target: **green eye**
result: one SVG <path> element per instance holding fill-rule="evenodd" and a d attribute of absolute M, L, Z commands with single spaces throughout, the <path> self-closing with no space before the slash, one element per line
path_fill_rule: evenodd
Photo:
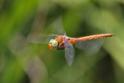
<path fill-rule="evenodd" d="M 58 42 L 54 39 L 52 39 L 49 41 L 49 45 L 50 43 L 53 47 L 57 47 L 58 46 Z"/>

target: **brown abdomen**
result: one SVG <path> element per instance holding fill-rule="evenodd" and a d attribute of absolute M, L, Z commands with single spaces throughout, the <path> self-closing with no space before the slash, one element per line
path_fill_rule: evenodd
<path fill-rule="evenodd" d="M 82 37 L 75 39 L 78 41 L 76 42 L 81 41 L 85 41 L 98 39 L 109 37 L 112 37 L 112 34 L 108 33 L 109 34 L 99 34 L 93 35 Z"/>

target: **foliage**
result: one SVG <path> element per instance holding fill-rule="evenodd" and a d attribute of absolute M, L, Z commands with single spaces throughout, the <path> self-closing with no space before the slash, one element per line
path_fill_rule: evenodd
<path fill-rule="evenodd" d="M 124 35 L 123 29 L 124 23 L 124 0 L 10 0 L 0 0 L 0 83 L 58 83 L 114 83 L 124 83 L 124 55 L 123 57 L 124 51 L 124 45 L 123 43 L 124 39 L 123 35 Z M 48 42 L 44 41 L 44 36 L 52 34 L 57 34 L 63 32 L 63 28 L 69 36 L 75 37 L 88 35 L 92 34 L 103 33 L 111 33 L 114 35 L 112 38 L 104 39 L 105 40 L 104 44 L 100 50 L 95 54 L 91 54 L 95 56 L 88 56 L 84 52 L 80 50 L 75 48 L 76 51 L 74 63 L 69 67 L 66 63 L 64 56 L 64 51 L 52 50 L 48 50 L 47 45 Z"/>

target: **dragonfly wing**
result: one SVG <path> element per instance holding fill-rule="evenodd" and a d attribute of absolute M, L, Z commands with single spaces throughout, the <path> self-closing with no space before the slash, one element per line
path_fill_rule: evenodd
<path fill-rule="evenodd" d="M 56 30 L 53 32 L 56 32 L 56 34 L 64 34 L 65 32 L 62 20 L 62 18 L 60 17 L 56 19 L 53 23 L 53 30 Z"/>
<path fill-rule="evenodd" d="M 58 35 L 63 35 L 65 33 L 63 25 L 62 18 L 60 17 L 56 19 L 54 19 L 56 20 L 52 22 L 49 27 L 42 30 L 44 32 L 37 34 L 33 34 L 29 35 L 29 37 L 27 39 L 29 43 L 43 44 L 47 44 L 48 43 L 50 39 L 54 38 Z M 46 35 L 43 33 L 48 33 Z M 47 30 L 48 32 L 46 32 Z M 49 32 L 49 31 L 50 31 L 51 32 Z M 51 35 L 48 35 L 49 34 Z"/>
<path fill-rule="evenodd" d="M 101 47 L 102 46 L 104 41 L 101 39 L 97 40 L 93 40 L 82 42 L 78 42 L 76 45 L 76 47 L 84 51 L 84 53 L 86 53 L 92 55 L 98 52 Z"/>
<path fill-rule="evenodd" d="M 71 66 L 73 62 L 75 53 L 74 50 L 73 45 L 68 42 L 69 41 L 65 41 L 65 58 L 67 62 L 68 65 Z"/>
<path fill-rule="evenodd" d="M 29 43 L 42 44 L 48 44 L 49 40 L 55 38 L 57 36 L 55 35 L 44 35 L 40 34 L 42 35 L 37 35 L 29 36 L 27 39 L 27 40 Z"/>
<path fill-rule="evenodd" d="M 65 31 L 64 29 L 62 17 L 57 17 L 59 18 L 53 19 L 55 20 L 50 23 L 49 24 L 46 28 L 44 28 L 43 32 L 44 30 L 44 32 L 49 34 L 50 33 L 56 34 L 59 35 L 57 34 L 62 35 L 66 32 Z"/>

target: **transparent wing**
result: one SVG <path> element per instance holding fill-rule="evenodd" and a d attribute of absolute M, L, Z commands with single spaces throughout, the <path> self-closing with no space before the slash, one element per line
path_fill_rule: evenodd
<path fill-rule="evenodd" d="M 28 43 L 43 44 L 48 44 L 49 41 L 51 41 L 49 40 L 54 38 L 58 35 L 45 35 L 39 34 L 41 35 L 34 35 L 30 37 L 27 38 Z"/>
<path fill-rule="evenodd" d="M 62 20 L 62 18 L 60 17 L 56 19 L 52 24 L 53 24 L 53 28 L 51 28 L 55 31 L 52 31 L 56 34 L 64 34 L 65 32 Z"/>
<path fill-rule="evenodd" d="M 65 38 L 64 46 L 65 44 L 65 58 L 67 62 L 68 65 L 71 66 L 73 62 L 75 53 L 74 50 L 72 43 L 71 45 Z"/>
<path fill-rule="evenodd" d="M 99 39 L 97 40 L 93 40 L 82 42 L 78 42 L 76 45 L 76 47 L 84 51 L 84 53 L 87 53 L 88 55 L 92 55 L 98 52 L 103 44 L 104 40 L 103 42 L 103 39 Z"/>
<path fill-rule="evenodd" d="M 36 44 L 43 43 L 48 43 L 51 38 L 55 38 L 56 36 L 61 34 L 62 35 L 65 33 L 63 25 L 62 18 L 60 17 L 56 19 L 55 20 L 55 21 L 51 23 L 48 27 L 43 29 L 42 32 L 41 34 L 41 32 L 39 33 L 29 35 L 27 39 L 29 41 L 27 42 L 34 43 L 38 43 Z"/>

